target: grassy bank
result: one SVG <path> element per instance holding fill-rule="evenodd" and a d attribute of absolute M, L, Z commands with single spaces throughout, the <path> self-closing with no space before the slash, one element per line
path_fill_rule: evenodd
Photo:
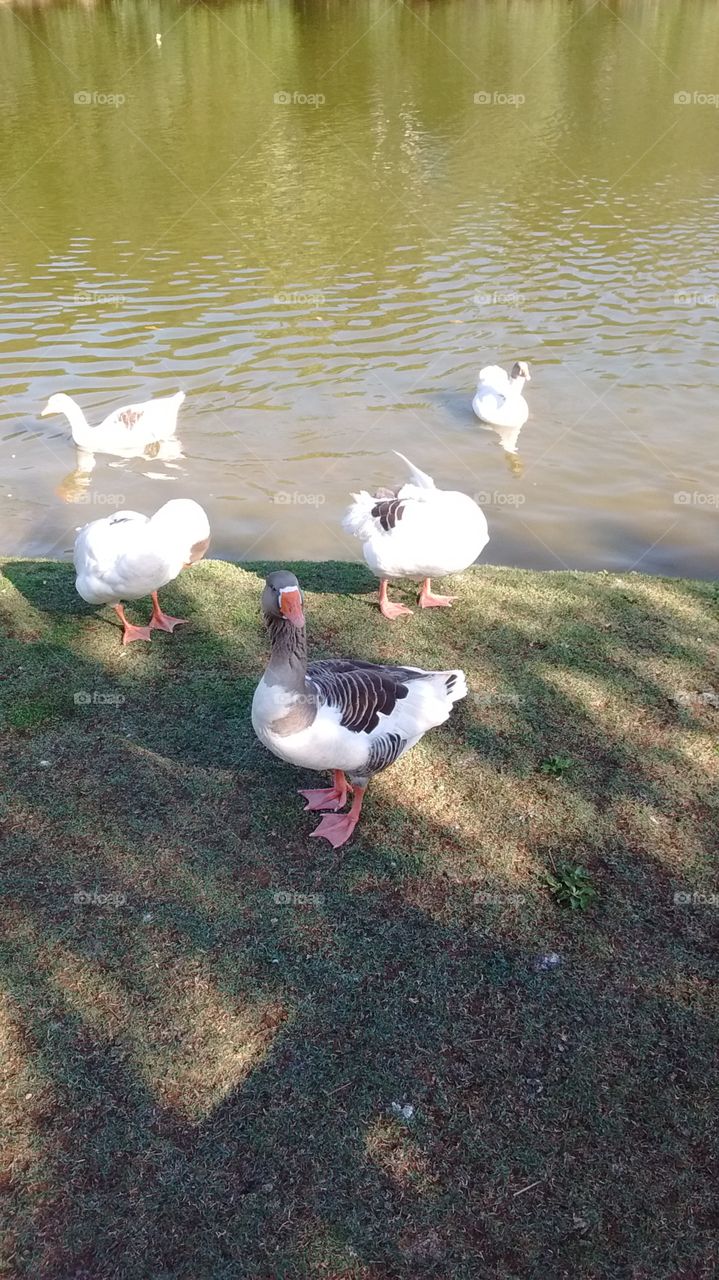
<path fill-rule="evenodd" d="M 716 1094 L 711 998 L 718 819 L 718 598 L 712 583 L 479 569 L 457 581 L 458 605 L 389 624 L 379 617 L 365 569 L 335 564 L 293 566 L 305 588 L 311 652 L 466 669 L 471 693 L 446 724 L 372 785 L 356 837 L 343 851 L 308 838 L 319 816 L 304 813 L 296 790 L 314 779 L 274 760 L 253 740 L 248 706 L 267 651 L 257 609 L 263 565 L 199 564 L 163 593 L 163 606 L 191 624 L 122 650 L 115 615 L 79 602 L 68 565 L 7 560 L 0 578 L 0 837 L 3 882 L 0 1121 L 3 1142 L 4 1276 L 232 1280 L 548 1277 L 696 1280 L 715 1274 L 710 1098 Z M 543 878 L 562 863 L 585 866 L 597 895 L 585 912 L 560 907 Z M 145 602 L 127 611 L 138 622 L 150 613 Z"/>

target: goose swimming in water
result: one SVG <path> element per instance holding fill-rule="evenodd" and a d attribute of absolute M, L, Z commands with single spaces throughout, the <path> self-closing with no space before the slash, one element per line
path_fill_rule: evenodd
<path fill-rule="evenodd" d="M 520 428 L 527 420 L 529 412 L 527 402 L 522 393 L 526 382 L 531 381 L 531 377 L 527 363 L 523 361 L 516 361 L 509 375 L 506 371 L 498 366 L 487 366 L 479 372 L 477 388 L 472 404 L 474 412 L 480 420 L 496 427 Z"/>
<path fill-rule="evenodd" d="M 78 403 L 68 395 L 61 393 L 52 395 L 40 416 L 44 417 L 58 413 L 64 414 L 69 422 L 74 443 L 83 454 L 91 455 L 98 453 L 129 457 L 160 452 L 163 444 L 175 436 L 179 409 L 185 398 L 185 393 L 180 391 L 170 397 L 163 397 L 136 404 L 123 406 L 109 415 L 96 427 L 91 427 Z"/>
<path fill-rule="evenodd" d="M 269 574 L 262 595 L 262 610 L 270 638 L 271 653 L 267 668 L 255 692 L 252 705 L 252 725 L 259 740 L 278 758 L 303 768 L 334 773 L 332 788 L 299 791 L 307 800 L 306 810 L 328 810 L 311 836 L 326 838 L 336 849 L 350 838 L 359 818 L 365 791 L 372 776 L 395 762 L 430 729 L 447 721 L 454 703 L 468 692 L 462 670 L 435 672 L 412 667 L 378 665 L 355 659 L 325 659 L 308 663 L 302 591 L 293 573 L 281 570 Z M 349 790 L 355 792 L 350 809 L 344 814 L 336 812 L 344 807 Z"/>

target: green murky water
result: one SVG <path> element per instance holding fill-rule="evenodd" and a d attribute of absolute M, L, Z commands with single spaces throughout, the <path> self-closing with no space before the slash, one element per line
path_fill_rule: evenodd
<path fill-rule="evenodd" d="M 716 568 L 718 279 L 717 261 L 719 118 L 719 9 L 712 0 L 587 4 L 562 0 L 448 0 L 417 4 L 380 0 L 199 4 L 127 2 L 96 5 L 0 5 L 0 352 L 0 548 L 8 554 L 66 554 L 76 527 L 116 502 L 146 510 L 179 493 L 198 497 L 212 514 L 215 553 L 235 557 L 356 557 L 359 547 L 342 536 L 338 523 L 350 490 L 401 477 L 391 449 L 401 449 L 444 485 L 483 495 L 492 535 L 488 560 L 542 567 L 614 567 L 712 575 Z M 89 482 L 74 475 L 75 454 L 61 419 L 38 417 L 52 391 L 75 394 L 93 423 L 116 405 L 185 388 L 180 434 L 185 457 L 177 463 L 100 458 Z M 513 455 L 473 418 L 470 399 L 481 363 L 531 361 L 530 416 Z"/>

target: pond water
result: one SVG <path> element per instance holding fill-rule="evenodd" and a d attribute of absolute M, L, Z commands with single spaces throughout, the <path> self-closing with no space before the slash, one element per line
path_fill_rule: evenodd
<path fill-rule="evenodd" d="M 194 3 L 0 4 L 0 554 L 70 554 L 76 526 L 118 504 L 149 511 L 171 496 L 194 495 L 211 514 L 214 554 L 235 558 L 357 558 L 361 548 L 338 528 L 350 491 L 402 479 L 398 448 L 444 486 L 482 495 L 492 537 L 483 560 L 544 568 L 601 567 L 704 576 L 716 574 L 719 173 L 719 9 L 713 0 L 569 0 L 349 0 Z M 115 406 L 185 389 L 179 432 L 184 457 L 176 461 L 98 457 L 93 474 L 81 477 L 64 418 L 38 416 L 50 393 L 73 394 L 94 424 Z M 471 403 L 478 368 L 528 359 L 530 417 L 512 454 L 472 417 Z"/>

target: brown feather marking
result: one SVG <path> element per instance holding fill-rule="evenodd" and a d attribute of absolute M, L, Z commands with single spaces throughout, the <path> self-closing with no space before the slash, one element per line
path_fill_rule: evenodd
<path fill-rule="evenodd" d="M 133 427 L 141 418 L 143 416 L 141 412 L 128 409 L 119 414 L 119 421 L 129 428 Z"/>
<path fill-rule="evenodd" d="M 209 546 L 210 539 L 209 537 L 196 543 L 191 547 L 190 554 L 189 563 L 194 564 L 204 557 Z"/>

